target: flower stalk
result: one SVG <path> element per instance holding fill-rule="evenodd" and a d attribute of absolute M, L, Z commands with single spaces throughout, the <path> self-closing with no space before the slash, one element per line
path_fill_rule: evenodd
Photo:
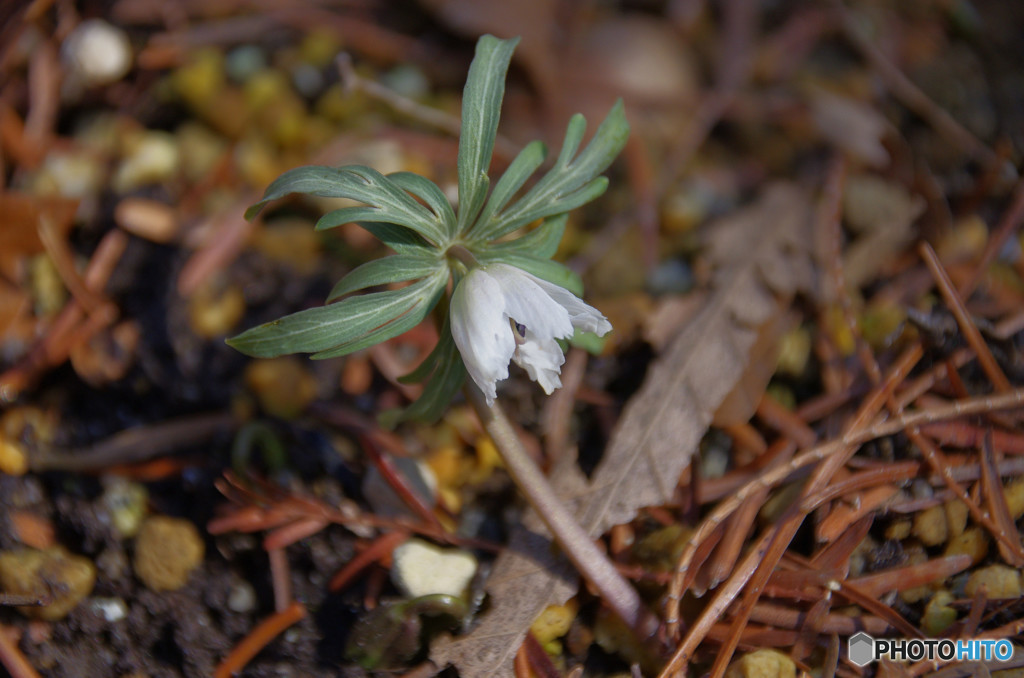
<path fill-rule="evenodd" d="M 506 416 L 497 403 L 488 404 L 487 399 L 475 384 L 468 382 L 465 389 L 468 398 L 500 454 L 510 475 L 520 491 L 551 532 L 556 542 L 583 577 L 599 592 L 604 602 L 642 639 L 652 638 L 659 625 L 657 619 L 647 610 L 635 589 L 617 570 L 602 550 L 598 547 L 555 493 L 547 479 L 526 451 Z"/>

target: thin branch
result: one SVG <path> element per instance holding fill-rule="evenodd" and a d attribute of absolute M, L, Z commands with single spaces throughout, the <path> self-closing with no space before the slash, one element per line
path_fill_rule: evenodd
<path fill-rule="evenodd" d="M 947 305 L 954 315 L 962 333 L 975 353 L 982 369 L 998 392 L 1008 392 L 1011 388 L 1009 381 L 999 366 L 966 309 L 963 300 L 957 292 L 932 247 L 927 242 L 922 242 L 919 251 L 934 279 Z"/>
<path fill-rule="evenodd" d="M 361 77 L 354 69 L 351 56 L 347 52 L 343 52 L 336 57 L 336 63 L 342 84 L 347 92 L 359 91 L 370 97 L 419 122 L 441 130 L 455 137 L 459 136 L 461 128 L 461 120 L 456 116 L 435 108 L 421 104 L 373 80 Z M 495 141 L 495 149 L 502 157 L 514 158 L 518 152 L 518 146 L 498 134 Z"/>
<path fill-rule="evenodd" d="M 838 12 L 845 36 L 878 74 L 891 94 L 909 109 L 921 117 L 943 137 L 979 162 L 990 166 L 1000 161 L 998 156 L 947 112 L 936 104 L 889 60 L 873 41 L 864 34 L 854 14 L 844 6 L 841 0 L 833 0 L 832 5 Z"/>
<path fill-rule="evenodd" d="M 556 542 L 583 577 L 599 591 L 605 603 L 631 628 L 643 638 L 651 637 L 657 629 L 658 621 L 645 607 L 637 592 L 619 572 L 557 496 L 546 478 L 528 454 L 502 410 L 496 404 L 488 405 L 482 393 L 474 384 L 468 383 L 466 388 L 467 394 L 485 429 L 503 458 L 506 468 L 520 490 L 551 532 Z"/>

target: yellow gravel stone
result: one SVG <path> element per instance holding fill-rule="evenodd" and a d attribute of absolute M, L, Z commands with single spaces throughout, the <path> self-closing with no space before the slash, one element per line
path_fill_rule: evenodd
<path fill-rule="evenodd" d="M 975 570 L 969 577 L 965 587 L 966 595 L 973 597 L 984 586 L 987 598 L 992 599 L 1001 599 L 1020 598 L 1022 591 L 1021 572 L 1005 565 L 995 564 Z"/>
<path fill-rule="evenodd" d="M 795 662 L 786 655 L 776 650 L 770 649 L 762 649 L 745 655 L 733 663 L 726 672 L 726 678 L 795 678 L 796 674 Z"/>
<path fill-rule="evenodd" d="M 550 641 L 560 638 L 566 634 L 569 630 L 578 610 L 578 604 L 575 599 L 571 599 L 563 605 L 549 605 L 532 623 L 530 630 L 541 645 L 545 645 Z"/>
<path fill-rule="evenodd" d="M 49 603 L 41 606 L 25 606 L 16 608 L 28 617 L 50 621 L 58 620 L 66 616 L 80 601 L 91 593 L 96 579 L 96 566 L 86 557 L 69 554 L 61 546 L 41 551 L 24 548 L 0 553 L 0 590 L 7 594 L 45 598 L 49 597 Z"/>
<path fill-rule="evenodd" d="M 978 564 L 987 555 L 989 543 L 989 537 L 983 530 L 977 527 L 971 527 L 955 538 L 950 540 L 945 551 L 946 556 L 961 554 L 967 554 L 971 556 L 973 565 Z"/>
<path fill-rule="evenodd" d="M 925 608 L 922 620 L 922 627 L 926 634 L 931 637 L 939 636 L 957 620 L 957 612 L 950 604 L 955 600 L 951 593 L 945 589 L 936 592 Z"/>
<path fill-rule="evenodd" d="M 204 553 L 204 544 L 195 526 L 186 520 L 163 516 L 153 516 L 144 521 L 135 542 L 134 568 L 136 574 L 149 589 L 156 591 L 176 590 L 185 585 L 190 574 L 202 561 Z"/>
<path fill-rule="evenodd" d="M 935 546 L 945 543 L 949 537 L 945 508 L 941 505 L 937 505 L 919 512 L 914 516 L 913 534 L 926 546 Z"/>
<path fill-rule="evenodd" d="M 316 379 L 306 366 L 309 361 L 301 361 L 293 356 L 284 356 L 278 358 L 254 360 L 245 368 L 245 382 L 260 402 L 262 409 L 270 415 L 284 419 L 291 419 L 301 414 L 316 396 Z"/>

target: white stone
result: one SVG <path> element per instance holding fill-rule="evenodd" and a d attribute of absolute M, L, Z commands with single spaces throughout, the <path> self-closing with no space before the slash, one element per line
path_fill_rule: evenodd
<path fill-rule="evenodd" d="M 179 169 L 179 151 L 175 138 L 169 133 L 157 131 L 147 131 L 138 138 L 133 140 L 129 152 L 119 165 L 113 178 L 113 188 L 119 193 L 126 193 L 142 186 L 159 183 L 170 180 Z"/>
<path fill-rule="evenodd" d="M 64 60 L 73 76 L 77 77 L 84 86 L 97 86 L 111 83 L 120 79 L 130 70 L 132 62 L 132 51 L 126 32 L 100 19 L 91 19 L 81 23 L 69 34 L 62 47 Z"/>
<path fill-rule="evenodd" d="M 91 606 L 95 612 L 102 616 L 107 622 L 112 623 L 119 621 L 127 616 L 128 612 L 126 603 L 120 598 L 94 598 L 91 602 Z"/>
<path fill-rule="evenodd" d="M 433 594 L 463 595 L 468 587 L 476 571 L 477 563 L 475 556 L 468 552 L 457 549 L 444 549 L 419 539 L 411 539 L 395 549 L 393 553 L 391 575 L 396 586 L 410 599 Z"/>

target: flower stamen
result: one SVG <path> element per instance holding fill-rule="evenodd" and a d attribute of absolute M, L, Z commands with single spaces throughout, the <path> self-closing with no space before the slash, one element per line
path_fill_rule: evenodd
<path fill-rule="evenodd" d="M 524 344 L 526 340 L 526 325 L 516 322 L 513 318 L 508 319 L 513 330 L 513 335 L 517 346 L 520 346 Z"/>

